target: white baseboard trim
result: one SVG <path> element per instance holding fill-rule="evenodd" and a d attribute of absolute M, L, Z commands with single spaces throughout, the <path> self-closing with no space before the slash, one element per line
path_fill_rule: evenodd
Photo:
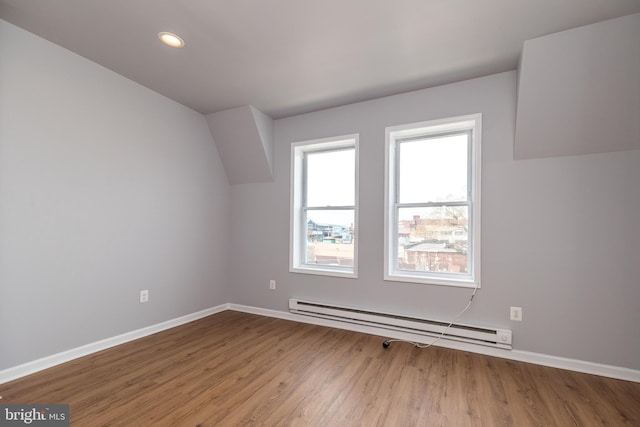
<path fill-rule="evenodd" d="M 398 332 L 385 329 L 321 318 L 298 315 L 286 312 L 242 305 L 227 303 L 116 336 L 85 345 L 0 371 L 0 384 L 8 382 L 69 361 L 190 322 L 227 310 L 231 310 L 292 321 L 347 330 L 379 336 L 383 338 L 401 339 L 429 344 L 429 338 L 424 336 Z M 552 367 L 640 383 L 640 370 L 636 370 L 620 367 L 518 350 L 508 350 L 449 340 L 440 340 L 433 345 L 437 346 Z"/>
<path fill-rule="evenodd" d="M 519 350 L 510 350 L 490 347 L 477 344 L 454 341 L 443 339 L 433 345 L 437 346 L 471 352 L 518 361 L 601 376 L 640 383 L 640 370 L 638 370 L 549 355 Z M 398 332 L 385 329 L 321 318 L 292 314 L 292 313 L 235 304 L 229 304 L 229 309 L 254 314 L 311 324 L 330 327 L 375 335 L 385 338 L 408 340 L 428 344 L 434 339 L 423 336 Z"/>
<path fill-rule="evenodd" d="M 224 311 L 229 309 L 229 304 L 223 304 L 218 306 L 203 310 L 143 328 L 85 345 L 26 363 L 0 371 L 0 384 L 8 382 L 69 361 L 131 341 L 187 323 L 191 322 L 210 315 Z"/>

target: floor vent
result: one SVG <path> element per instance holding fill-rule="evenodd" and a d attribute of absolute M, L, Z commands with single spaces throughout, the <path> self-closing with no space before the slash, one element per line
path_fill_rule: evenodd
<path fill-rule="evenodd" d="M 447 328 L 449 322 L 417 318 L 333 305 L 324 303 L 307 301 L 296 299 L 289 299 L 289 308 L 291 313 L 369 326 L 384 329 L 431 337 L 437 337 L 444 331 L 443 339 L 461 341 L 507 349 L 512 349 L 512 332 L 508 330 L 483 327 L 456 323 Z"/>

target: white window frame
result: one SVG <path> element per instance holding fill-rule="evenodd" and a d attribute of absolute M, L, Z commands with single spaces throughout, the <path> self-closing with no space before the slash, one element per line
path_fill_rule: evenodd
<path fill-rule="evenodd" d="M 352 278 L 357 278 L 358 252 L 358 211 L 359 189 L 359 134 L 347 135 L 292 143 L 291 148 L 290 183 L 290 261 L 289 272 Z M 355 148 L 355 169 L 354 231 L 354 252 L 353 266 L 337 266 L 309 264 L 305 263 L 306 233 L 304 194 L 305 181 L 304 158 L 306 153 L 343 149 Z"/>
<path fill-rule="evenodd" d="M 482 115 L 478 113 L 469 115 L 421 122 L 389 127 L 385 128 L 385 211 L 384 224 L 385 228 L 384 243 L 385 259 L 384 280 L 473 288 L 480 287 L 481 260 L 480 251 L 481 247 L 480 240 L 481 209 L 480 205 L 481 173 L 481 129 Z M 468 252 L 470 259 L 470 270 L 465 274 L 422 271 L 401 270 L 397 268 L 397 253 L 398 217 L 397 186 L 398 168 L 396 150 L 400 141 L 415 137 L 429 137 L 451 132 L 464 132 L 470 130 L 471 136 L 469 157 L 468 188 L 469 222 L 469 235 Z"/>

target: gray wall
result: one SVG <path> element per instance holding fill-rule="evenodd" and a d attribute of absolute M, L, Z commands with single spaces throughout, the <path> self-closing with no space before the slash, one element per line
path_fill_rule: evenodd
<path fill-rule="evenodd" d="M 515 143 L 515 158 L 524 159 L 640 149 L 640 13 L 629 15 L 529 40 L 524 43 L 520 65 Z"/>
<path fill-rule="evenodd" d="M 223 303 L 230 302 L 286 311 L 288 297 L 302 297 L 399 313 L 448 319 L 465 306 L 470 290 L 383 281 L 383 167 L 385 126 L 479 112 L 483 113 L 482 288 L 461 321 L 513 329 L 515 349 L 640 369 L 640 288 L 635 267 L 640 265 L 640 227 L 636 224 L 640 205 L 640 150 L 520 161 L 513 161 L 516 73 L 511 72 L 275 121 L 274 182 L 229 186 L 204 117 L 67 51 L 0 20 L 0 370 L 12 366 Z M 360 278 L 344 279 L 288 273 L 289 209 L 289 151 L 291 142 L 360 132 Z M 508 321 L 509 305 L 523 306 L 524 322 Z M 137 303 L 140 288 L 152 291 L 149 304 Z M 277 291 L 268 290 L 268 279 L 277 279 Z"/>
<path fill-rule="evenodd" d="M 513 329 L 515 349 L 640 369 L 640 288 L 636 268 L 640 263 L 640 228 L 637 223 L 640 199 L 640 150 L 520 161 L 513 161 L 514 130 L 516 98 L 516 72 L 510 72 L 479 79 L 335 108 L 275 121 L 274 183 L 248 184 L 232 186 L 231 302 L 286 312 L 288 297 L 299 297 L 404 314 L 449 319 L 464 307 L 472 291 L 465 289 L 383 281 L 383 222 L 384 128 L 388 126 L 479 112 L 483 114 L 482 208 L 482 287 L 462 322 Z M 360 180 L 359 279 L 346 279 L 288 273 L 289 204 L 289 151 L 291 142 L 360 132 Z M 523 322 L 509 322 L 509 305 L 523 306 Z M 277 291 L 268 290 L 268 279 L 277 279 Z"/>
<path fill-rule="evenodd" d="M 229 223 L 229 186 L 215 146 L 203 116 L 72 53 L 0 20 L 0 370 L 227 302 Z M 140 289 L 150 289 L 150 303 L 140 304 L 137 297 Z"/>

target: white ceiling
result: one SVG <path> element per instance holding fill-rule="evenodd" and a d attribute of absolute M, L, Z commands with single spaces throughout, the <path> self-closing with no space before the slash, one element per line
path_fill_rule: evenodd
<path fill-rule="evenodd" d="M 528 39 L 640 11 L 639 0 L 101 0 L 0 0 L 0 18 L 41 36 L 202 113 L 206 114 L 251 104 L 274 119 L 349 103 L 516 69 L 523 42 Z M 187 41 L 183 49 L 173 49 L 162 45 L 156 37 L 159 31 L 175 31 Z"/>

